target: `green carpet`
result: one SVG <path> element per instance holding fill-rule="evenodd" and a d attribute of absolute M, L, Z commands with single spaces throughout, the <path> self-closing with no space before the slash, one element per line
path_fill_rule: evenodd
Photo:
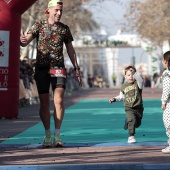
<path fill-rule="evenodd" d="M 62 139 L 65 143 L 93 143 L 122 142 L 126 142 L 128 136 L 127 132 L 123 129 L 125 117 L 124 107 L 122 102 L 110 104 L 107 99 L 96 100 L 83 100 L 78 103 L 73 105 L 66 109 L 62 127 L 61 129 Z M 138 142 L 166 142 L 167 138 L 165 132 L 162 119 L 161 100 L 144 100 L 144 115 L 141 127 L 136 130 L 136 138 Z M 41 122 L 34 126 L 11 138 L 1 143 L 2 144 L 38 144 L 42 143 L 44 135 L 44 130 Z M 51 129 L 54 130 L 53 122 L 53 118 L 51 118 Z"/>

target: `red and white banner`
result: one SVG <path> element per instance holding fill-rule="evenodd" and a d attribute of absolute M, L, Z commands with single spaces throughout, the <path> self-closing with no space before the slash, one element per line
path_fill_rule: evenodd
<path fill-rule="evenodd" d="M 7 118 L 15 118 L 18 116 L 19 108 L 19 68 L 20 48 L 19 39 L 20 35 L 21 25 L 21 17 L 22 13 L 26 11 L 36 0 L 0 0 L 0 118 L 4 117 Z"/>
<path fill-rule="evenodd" d="M 8 79 L 9 67 L 8 69 L 9 65 L 9 31 L 0 31 L 0 91 L 4 91 L 8 90 Z"/>

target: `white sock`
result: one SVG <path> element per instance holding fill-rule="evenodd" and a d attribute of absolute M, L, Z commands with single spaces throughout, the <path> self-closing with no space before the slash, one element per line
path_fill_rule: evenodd
<path fill-rule="evenodd" d="M 55 132 L 53 133 L 60 133 L 60 129 L 55 129 Z"/>

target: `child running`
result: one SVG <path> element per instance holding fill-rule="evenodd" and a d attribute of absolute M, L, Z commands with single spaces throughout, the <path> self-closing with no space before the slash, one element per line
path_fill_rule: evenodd
<path fill-rule="evenodd" d="M 163 73 L 162 78 L 162 82 L 163 86 L 162 91 L 162 96 L 161 100 L 162 102 L 162 106 L 161 106 L 164 111 L 163 114 L 163 121 L 166 131 L 166 135 L 167 135 L 169 139 L 168 140 L 168 144 L 169 146 L 163 149 L 162 150 L 163 153 L 170 153 L 170 51 L 166 51 L 168 52 L 164 53 L 162 63 L 163 67 L 166 69 Z"/>
<path fill-rule="evenodd" d="M 142 93 L 143 85 L 144 81 L 140 74 L 136 72 L 136 70 L 134 66 L 129 66 L 125 68 L 125 73 L 124 78 L 125 76 L 125 82 L 121 86 L 119 95 L 109 100 L 110 103 L 115 102 L 123 101 L 124 103 L 125 110 L 126 114 L 125 126 L 124 129 L 128 129 L 129 136 L 127 142 L 130 143 L 136 143 L 135 134 L 135 128 L 137 128 L 141 125 L 141 121 L 143 116 L 143 110 L 144 110 L 143 106 Z"/>

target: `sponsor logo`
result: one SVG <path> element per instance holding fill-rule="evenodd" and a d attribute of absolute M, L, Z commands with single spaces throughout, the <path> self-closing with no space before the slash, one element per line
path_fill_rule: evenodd
<path fill-rule="evenodd" d="M 3 57 L 4 55 L 4 49 L 5 49 L 4 45 L 4 41 L 0 41 L 0 57 Z"/>
<path fill-rule="evenodd" d="M 9 70 L 9 43 L 9 31 L 0 31 L 0 91 L 6 91 L 8 90 L 8 86 Z"/>
<path fill-rule="evenodd" d="M 8 67 L 9 65 L 9 34 L 10 36 L 9 31 L 0 31 L 0 67 Z"/>

